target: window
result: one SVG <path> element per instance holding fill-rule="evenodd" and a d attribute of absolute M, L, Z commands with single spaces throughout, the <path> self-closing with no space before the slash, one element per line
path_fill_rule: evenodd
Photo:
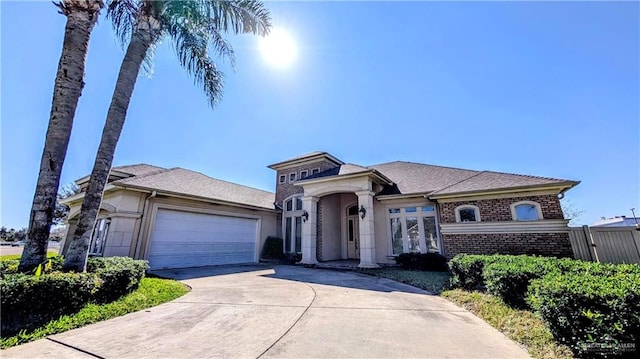
<path fill-rule="evenodd" d="M 289 176 L 289 182 L 291 183 L 295 182 L 296 178 L 296 173 L 290 173 Z"/>
<path fill-rule="evenodd" d="M 302 170 L 304 171 L 300 171 L 300 180 L 305 179 L 308 175 L 308 171 L 306 170 Z"/>
<path fill-rule="evenodd" d="M 480 216 L 478 207 L 473 205 L 464 205 L 458 206 L 455 210 L 456 222 L 480 222 Z"/>
<path fill-rule="evenodd" d="M 91 240 L 89 250 L 89 254 L 94 255 L 101 255 L 103 254 L 109 226 L 110 220 L 106 218 L 102 218 L 97 221 Z"/>
<path fill-rule="evenodd" d="M 316 168 L 312 169 L 312 170 L 311 174 L 314 175 L 318 174 L 320 171 L 320 169 L 319 168 Z"/>
<path fill-rule="evenodd" d="M 286 175 L 280 175 L 279 178 L 279 183 L 282 184 L 286 182 Z"/>
<path fill-rule="evenodd" d="M 388 208 L 389 222 L 389 231 L 391 251 L 393 255 L 410 252 L 421 253 L 433 252 L 440 253 L 437 231 L 435 212 L 435 206 L 422 206 L 420 207 Z"/>
<path fill-rule="evenodd" d="M 296 197 L 292 197 L 284 201 L 284 206 L 283 217 L 284 249 L 285 253 L 290 253 L 294 252 L 301 253 L 302 223 L 302 216 L 303 212 L 302 208 L 303 204 L 301 195 L 297 195 Z"/>
<path fill-rule="evenodd" d="M 511 205 L 511 208 L 513 219 L 517 221 L 534 221 L 543 219 L 543 218 L 540 206 L 538 203 L 530 201 L 520 201 L 522 202 L 517 202 Z"/>

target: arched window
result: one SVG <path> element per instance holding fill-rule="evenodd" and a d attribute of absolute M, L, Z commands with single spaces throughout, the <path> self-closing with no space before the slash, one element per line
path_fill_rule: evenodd
<path fill-rule="evenodd" d="M 531 201 L 521 201 L 512 204 L 511 209 L 513 220 L 518 221 L 534 221 L 543 219 L 542 212 L 539 203 Z"/>
<path fill-rule="evenodd" d="M 462 205 L 455 208 L 456 222 L 481 222 L 479 208 L 473 205 Z"/>

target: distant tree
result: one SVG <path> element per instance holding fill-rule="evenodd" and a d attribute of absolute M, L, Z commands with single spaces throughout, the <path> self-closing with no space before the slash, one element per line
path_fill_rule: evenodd
<path fill-rule="evenodd" d="M 1 241 L 5 241 L 6 235 L 7 237 L 8 232 L 7 228 L 5 226 L 1 226 L 3 227 L 0 227 L 0 239 Z"/>
<path fill-rule="evenodd" d="M 561 206 L 565 219 L 569 219 L 569 226 L 580 226 L 579 220 L 581 216 L 584 212 L 583 210 L 579 210 L 571 200 L 564 198 L 560 202 Z"/>
<path fill-rule="evenodd" d="M 46 260 L 47 244 L 56 204 L 56 196 L 60 180 L 61 173 L 69 142 L 76 109 L 84 84 L 85 63 L 90 35 L 97 21 L 104 4 L 102 0 L 62 0 L 54 3 L 59 13 L 67 17 L 61 54 L 55 78 L 50 116 L 30 215 L 28 235 L 18 269 L 25 273 Z"/>
<path fill-rule="evenodd" d="M 25 241 L 27 238 L 27 228 L 22 228 L 16 231 L 15 230 L 14 237 L 15 241 Z"/>
<path fill-rule="evenodd" d="M 56 225 L 63 225 L 66 218 L 69 213 L 69 207 L 61 202 L 62 200 L 80 193 L 81 190 L 79 186 L 73 182 L 62 187 L 57 194 L 57 198 L 56 205 L 53 217 L 53 223 Z"/>
<path fill-rule="evenodd" d="M 221 34 L 227 32 L 266 35 L 271 25 L 269 12 L 260 1 L 253 0 L 231 1 L 201 0 L 180 1 L 162 0 L 122 0 L 109 3 L 107 15 L 114 23 L 116 32 L 127 46 L 119 72 L 96 157 L 75 230 L 65 257 L 63 268 L 67 270 L 84 271 L 92 232 L 112 164 L 115 151 L 122 130 L 133 91 L 142 66 L 150 61 L 154 49 L 164 37 L 173 45 L 180 64 L 202 88 L 213 106 L 222 95 L 223 75 L 217 68 L 216 64 L 209 54 L 209 50 L 233 62 L 233 49 Z"/>

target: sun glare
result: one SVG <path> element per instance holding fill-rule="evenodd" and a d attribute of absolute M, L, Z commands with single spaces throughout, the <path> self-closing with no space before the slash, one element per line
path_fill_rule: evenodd
<path fill-rule="evenodd" d="M 291 66 L 295 62 L 297 55 L 297 48 L 294 39 L 288 32 L 280 28 L 272 28 L 269 35 L 261 39 L 260 46 L 260 50 L 265 61 L 272 66 L 278 68 L 286 68 Z"/>

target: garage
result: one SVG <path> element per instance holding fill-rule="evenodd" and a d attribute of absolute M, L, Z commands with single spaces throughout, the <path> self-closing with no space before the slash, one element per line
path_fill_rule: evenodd
<path fill-rule="evenodd" d="M 258 235 L 258 219 L 231 216 L 196 213 L 176 210 L 158 209 L 151 236 L 151 243 L 148 257 L 150 269 L 178 268 L 256 262 L 256 242 Z"/>

